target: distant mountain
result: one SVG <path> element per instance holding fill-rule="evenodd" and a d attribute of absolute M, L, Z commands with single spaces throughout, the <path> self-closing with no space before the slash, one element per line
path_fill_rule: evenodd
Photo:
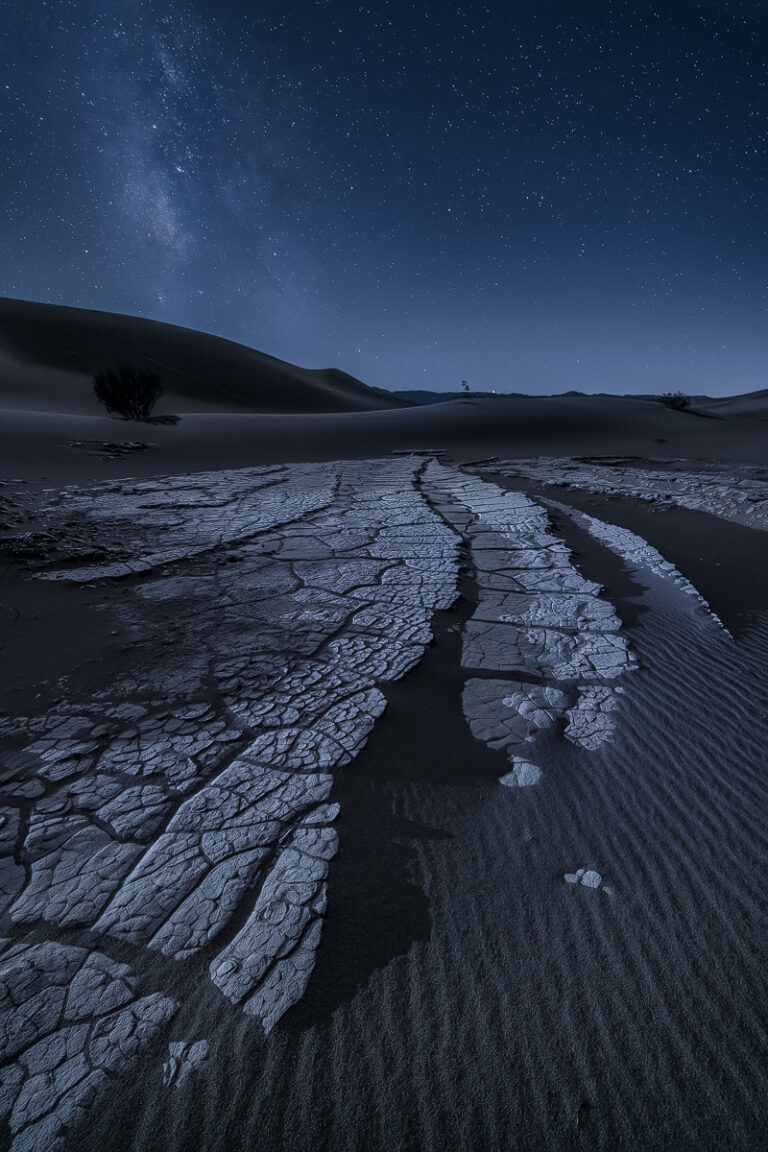
<path fill-rule="evenodd" d="M 123 362 L 155 368 L 161 375 L 165 394 L 157 410 L 187 411 L 210 410 L 281 412 L 345 412 L 410 407 L 408 400 L 369 386 L 338 369 L 313 370 L 301 368 L 245 346 L 209 334 L 131 316 L 0 298 L 0 406 L 89 410 L 98 408 L 91 386 L 92 375 L 101 368 Z"/>
<path fill-rule="evenodd" d="M 559 396 L 568 397 L 610 397 L 614 399 L 629 399 L 661 402 L 661 394 L 618 394 L 602 392 L 590 393 L 574 390 L 570 390 L 562 393 L 550 394 L 546 397 L 519 392 L 457 391 L 435 392 L 427 390 L 393 390 L 392 395 L 421 405 L 438 403 L 465 398 L 489 398 L 493 397 L 506 398 L 555 398 Z M 690 395 L 691 403 L 703 403 L 712 399 L 703 395 Z"/>
<path fill-rule="evenodd" d="M 653 401 L 663 403 L 663 394 L 658 393 L 626 394 L 619 394 L 603 392 L 591 393 L 587 393 L 573 390 L 555 395 L 560 395 L 572 397 L 581 396 L 604 397 L 610 397 L 616 399 L 625 399 Z M 688 394 L 691 403 L 698 403 L 710 400 L 711 398 L 705 395 L 691 394 Z"/>

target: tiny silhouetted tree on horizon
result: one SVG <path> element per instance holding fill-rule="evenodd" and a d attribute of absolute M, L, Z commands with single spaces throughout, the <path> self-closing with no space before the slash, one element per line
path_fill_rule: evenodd
<path fill-rule="evenodd" d="M 100 370 L 93 378 L 93 386 L 97 399 L 106 406 L 108 411 L 120 414 L 123 418 L 146 421 L 158 399 L 162 396 L 164 390 L 158 373 L 148 368 L 139 368 L 126 364 L 121 364 L 115 368 L 111 367 Z"/>
<path fill-rule="evenodd" d="M 461 383 L 461 387 L 464 392 L 467 393 L 470 391 L 469 385 L 467 381 L 462 379 Z"/>
<path fill-rule="evenodd" d="M 669 408 L 676 410 L 684 410 L 690 407 L 691 401 L 690 396 L 679 391 L 674 393 L 666 393 L 661 395 L 661 400 L 663 404 Z"/>

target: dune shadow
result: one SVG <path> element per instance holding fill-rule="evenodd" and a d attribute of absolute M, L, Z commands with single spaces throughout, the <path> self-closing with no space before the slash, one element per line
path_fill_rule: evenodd
<path fill-rule="evenodd" d="M 350 1000 L 375 972 L 409 951 L 414 942 L 427 942 L 432 932 L 431 898 L 417 881 L 422 845 L 451 841 L 454 835 L 437 826 L 449 805 L 482 804 L 487 791 L 509 767 L 505 755 L 473 737 L 461 708 L 461 695 L 468 673 L 460 666 L 461 626 L 477 603 L 473 579 L 464 571 L 460 581 L 460 595 L 450 609 L 438 612 L 433 619 L 434 639 L 417 667 L 402 679 L 384 687 L 389 707 L 375 726 L 363 751 L 336 779 L 332 797 L 342 808 L 336 825 L 340 838 L 340 849 L 330 867 L 328 912 L 315 966 L 305 997 L 281 1020 L 280 1029 L 300 1031 L 327 1019 L 336 1008 Z"/>
<path fill-rule="evenodd" d="M 339 1006 L 351 1000 L 373 973 L 386 967 L 391 961 L 406 954 L 414 942 L 428 941 L 432 928 L 429 898 L 414 879 L 418 843 L 451 838 L 448 833 L 391 813 L 392 795 L 373 787 L 365 810 L 342 801 L 342 816 L 339 822 L 340 849 L 331 866 L 329 905 L 315 967 L 305 995 L 283 1019 L 280 1029 L 295 1033 L 327 1020 Z"/>
<path fill-rule="evenodd" d="M 177 425 L 181 420 L 181 416 L 177 414 L 161 414 L 147 417 L 145 422 L 149 424 L 162 425 Z"/>

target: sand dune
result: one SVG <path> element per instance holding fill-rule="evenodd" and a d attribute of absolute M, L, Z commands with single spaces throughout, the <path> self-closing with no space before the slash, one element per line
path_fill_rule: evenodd
<path fill-rule="evenodd" d="M 207 410 L 285 412 L 332 412 L 404 407 L 407 403 L 382 390 L 372 389 L 338 369 L 312 370 L 300 368 L 234 342 L 200 332 L 130 316 L 0 298 L 0 353 L 3 362 L 0 377 L 0 407 L 81 412 L 98 412 L 91 390 L 90 379 L 99 368 L 122 362 L 153 366 L 161 374 L 166 393 L 157 410 L 178 412 Z"/>
<path fill-rule="evenodd" d="M 768 388 L 759 391 L 733 396 L 710 400 L 703 403 L 696 404 L 696 410 L 722 418 L 730 416 L 744 416 L 764 421 L 768 420 Z"/>
<path fill-rule="evenodd" d="M 0 1145 L 15 1152 L 247 1152 L 439 1152 L 481 1149 L 491 1152 L 750 1152 L 765 1145 L 768 792 L 766 781 L 768 458 L 760 395 L 726 401 L 716 419 L 644 401 L 604 397 L 474 398 L 393 411 L 238 411 L 183 377 L 177 426 L 125 422 L 78 406 L 85 369 L 62 369 L 63 321 L 46 353 L 17 342 L 15 367 L 0 414 L 0 655 L 8 672 L 0 681 L 0 930 Z M 304 373 L 291 395 L 316 388 Z"/>
<path fill-rule="evenodd" d="M 762 461 L 765 456 L 765 425 L 746 416 L 712 420 L 675 412 L 650 402 L 584 397 L 466 400 L 395 411 L 279 414 L 214 411 L 186 413 L 177 426 L 148 425 L 99 414 L 4 409 L 0 423 L 0 450 L 7 475 L 32 481 L 63 482 L 129 475 L 142 476 L 295 461 L 314 461 L 372 457 L 393 451 L 441 449 L 458 462 L 495 456 L 500 457 L 629 456 L 662 460 L 680 457 Z M 113 459 L 97 445 L 125 440 L 149 444 L 149 448 Z"/>
<path fill-rule="evenodd" d="M 125 475 L 148 475 L 292 461 L 374 457 L 386 452 L 439 448 L 460 462 L 480 457 L 615 455 L 649 458 L 701 457 L 762 460 L 765 454 L 764 393 L 715 401 L 717 420 L 695 412 L 677 412 L 649 400 L 584 395 L 467 397 L 423 406 L 408 406 L 391 394 L 370 388 L 338 371 L 307 371 L 219 338 L 137 318 L 0 299 L 0 448 L 7 472 L 18 478 L 51 482 Z M 156 411 L 181 413 L 177 427 L 127 422 L 105 413 L 93 397 L 89 377 L 102 364 L 121 358 L 152 363 L 162 372 L 166 393 Z M 123 441 L 142 442 L 150 447 L 114 459 L 98 445 Z"/>

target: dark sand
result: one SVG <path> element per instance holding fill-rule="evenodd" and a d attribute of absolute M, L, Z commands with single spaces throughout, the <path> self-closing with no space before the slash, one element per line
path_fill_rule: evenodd
<path fill-rule="evenodd" d="M 653 402 L 584 397 L 462 400 L 399 411 L 321 414 L 185 413 L 176 426 L 131 422 L 97 413 L 90 415 L 0 408 L 0 452 L 6 476 L 53 484 L 129 476 L 147 476 L 269 463 L 379 457 L 396 450 L 442 449 L 457 462 L 489 457 L 596 455 L 626 455 L 644 457 L 763 461 L 768 453 L 765 427 L 760 420 L 736 417 L 714 421 L 668 410 Z M 150 447 L 114 461 L 88 447 L 72 447 L 73 442 L 114 442 L 141 441 Z"/>

